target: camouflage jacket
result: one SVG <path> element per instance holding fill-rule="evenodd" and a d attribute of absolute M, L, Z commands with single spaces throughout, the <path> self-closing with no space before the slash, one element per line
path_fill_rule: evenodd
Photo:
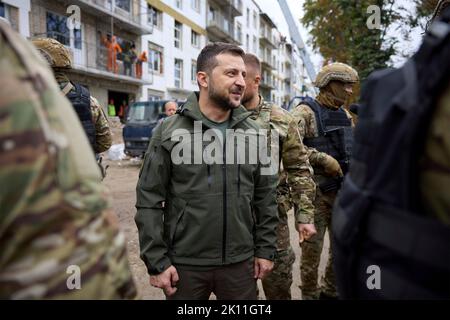
<path fill-rule="evenodd" d="M 287 179 L 291 194 L 291 199 L 298 212 L 295 212 L 296 223 L 313 223 L 314 219 L 314 212 L 315 184 L 312 178 L 313 171 L 309 162 L 307 151 L 302 142 L 295 119 L 285 110 L 269 102 L 264 101 L 260 96 L 260 104 L 253 113 L 252 118 L 261 125 L 262 128 L 270 130 L 277 130 L 280 139 L 279 143 L 280 157 L 283 168 L 287 174 Z M 282 180 L 285 176 L 284 174 L 280 174 Z M 279 185 L 283 183 L 283 181 L 279 181 Z"/>
<path fill-rule="evenodd" d="M 0 145 L 0 249 L 0 299 L 112 299 L 136 297 L 136 289 L 129 269 L 123 233 L 119 232 L 117 219 L 109 206 L 105 191 L 100 182 L 100 173 L 86 137 L 74 111 L 59 89 L 48 66 L 35 48 L 0 19 Z"/>
<path fill-rule="evenodd" d="M 112 135 L 107 118 L 103 109 L 100 105 L 98 101 L 95 97 L 91 96 L 91 109 L 93 120 L 95 125 L 96 133 L 96 140 L 95 153 L 101 153 L 107 151 L 111 147 L 112 143 Z"/>
<path fill-rule="evenodd" d="M 430 215 L 438 219 L 445 224 L 450 225 L 450 198 L 449 194 L 450 184 L 450 132 L 449 128 L 450 122 L 450 85 L 448 85 L 442 96 L 438 100 L 438 104 L 431 121 L 430 127 L 426 137 L 424 153 L 421 160 L 420 187 L 424 205 Z"/>

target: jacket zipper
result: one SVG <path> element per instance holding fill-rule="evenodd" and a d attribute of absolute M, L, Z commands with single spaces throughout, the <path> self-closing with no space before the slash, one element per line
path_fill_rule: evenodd
<path fill-rule="evenodd" d="M 211 189 L 212 178 L 211 175 L 211 168 L 209 164 L 207 164 L 207 176 L 208 188 Z"/>
<path fill-rule="evenodd" d="M 226 137 L 224 137 L 223 144 L 224 142 L 223 149 L 223 162 L 222 166 L 223 178 L 223 231 L 222 256 L 222 263 L 225 264 L 226 262 L 226 247 L 227 219 L 227 181 L 226 160 Z"/>
<path fill-rule="evenodd" d="M 240 164 L 238 164 L 238 169 L 237 167 L 238 171 L 238 197 L 240 197 Z"/>

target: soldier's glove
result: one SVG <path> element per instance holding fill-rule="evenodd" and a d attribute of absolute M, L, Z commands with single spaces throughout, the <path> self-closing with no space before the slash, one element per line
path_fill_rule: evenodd
<path fill-rule="evenodd" d="M 337 160 L 332 157 L 328 155 L 326 155 L 325 160 L 323 164 L 325 174 L 331 177 L 342 177 L 343 173 L 341 168 Z"/>

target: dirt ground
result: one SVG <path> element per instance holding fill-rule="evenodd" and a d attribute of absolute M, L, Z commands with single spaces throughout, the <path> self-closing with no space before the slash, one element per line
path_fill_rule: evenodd
<path fill-rule="evenodd" d="M 150 286 L 149 279 L 145 266 L 139 256 L 139 246 L 137 230 L 134 220 L 136 210 L 134 206 L 136 198 L 135 191 L 141 161 L 134 159 L 127 158 L 123 160 L 112 161 L 108 159 L 107 152 L 105 156 L 104 164 L 109 166 L 106 177 L 103 182 L 109 189 L 111 194 L 113 208 L 118 216 L 121 228 L 125 233 L 127 240 L 128 257 L 132 273 L 139 291 L 143 299 L 155 300 L 165 298 L 162 290 Z M 293 216 L 291 211 L 289 215 L 291 230 L 291 242 L 296 254 L 296 259 L 293 269 L 294 280 L 291 288 L 293 299 L 301 299 L 299 261 L 301 257 L 301 251 L 298 244 L 298 235 L 293 228 Z M 112 125 L 114 138 L 114 144 L 123 143 L 120 123 L 113 121 Z M 326 240 L 322 256 L 319 273 L 320 278 L 326 265 L 326 253 L 328 250 L 328 240 Z M 264 299 L 263 290 L 260 289 L 260 298 Z M 260 281 L 257 282 L 261 289 Z"/>

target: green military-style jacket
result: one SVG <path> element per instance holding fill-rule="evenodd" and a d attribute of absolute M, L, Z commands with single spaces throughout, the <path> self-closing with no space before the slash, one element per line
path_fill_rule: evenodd
<path fill-rule="evenodd" d="M 195 156 L 195 146 L 190 150 L 184 149 L 182 157 L 192 156 L 189 162 L 181 163 L 175 159 L 182 143 L 192 138 L 192 145 L 200 143 L 201 151 L 206 152 L 211 142 L 201 138 L 201 133 L 206 134 L 208 127 L 198 105 L 198 95 L 193 93 L 178 113 L 166 119 L 154 129 L 153 135 L 142 166 L 137 187 L 137 213 L 135 219 L 139 233 L 141 256 L 151 274 L 161 273 L 171 265 L 210 266 L 220 266 L 243 261 L 254 256 L 272 260 L 276 250 L 276 226 L 278 222 L 276 200 L 277 171 L 269 175 L 261 174 L 262 163 L 250 164 L 229 163 L 223 164 L 211 163 L 202 157 L 194 162 Z M 241 106 L 232 111 L 229 128 L 243 132 L 248 129 L 257 132 L 260 128 L 253 120 L 249 119 L 250 113 Z M 202 121 L 200 137 L 195 131 L 196 121 Z M 250 138 L 245 145 L 245 150 L 237 150 L 248 153 L 251 146 Z M 222 145 L 224 160 L 231 152 Z M 235 151 L 237 139 L 227 139 L 227 146 L 230 140 Z"/>

